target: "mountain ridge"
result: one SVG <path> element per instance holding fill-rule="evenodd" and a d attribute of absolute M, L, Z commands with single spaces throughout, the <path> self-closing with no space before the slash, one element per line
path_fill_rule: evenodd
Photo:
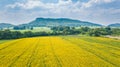
<path fill-rule="evenodd" d="M 66 18 L 36 18 L 36 19 L 32 21 L 27 24 L 18 25 L 21 26 L 26 26 L 37 27 L 41 26 L 40 27 L 46 26 L 44 27 L 58 26 L 102 26 L 102 25 L 90 22 L 77 20 Z"/>
<path fill-rule="evenodd" d="M 110 27 L 120 27 L 120 23 L 116 23 L 108 25 Z"/>
<path fill-rule="evenodd" d="M 29 27 L 47 27 L 60 26 L 84 26 L 91 27 L 92 26 L 101 27 L 104 25 L 99 24 L 86 21 L 76 20 L 77 19 L 63 18 L 45 18 L 39 17 L 41 18 L 36 18 L 36 19 L 30 22 L 25 24 L 15 25 L 7 23 L 0 23 L 0 28 L 5 28 L 17 26 L 24 27 L 24 26 Z M 116 23 L 114 24 L 110 24 L 107 26 L 112 27 L 120 27 L 120 23 Z"/>
<path fill-rule="evenodd" d="M 0 28 L 5 28 L 14 27 L 14 25 L 13 24 L 5 23 L 0 23 Z"/>

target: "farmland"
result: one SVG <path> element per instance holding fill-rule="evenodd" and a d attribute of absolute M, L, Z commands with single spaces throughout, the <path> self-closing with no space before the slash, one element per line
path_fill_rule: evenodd
<path fill-rule="evenodd" d="M 47 32 L 52 32 L 52 30 L 48 27 L 33 27 L 33 30 L 29 29 L 19 30 L 9 29 L 12 31 L 19 31 L 23 33 L 27 31 L 36 32 L 44 32 L 42 31 Z"/>
<path fill-rule="evenodd" d="M 2 43 L 0 43 L 0 67 L 119 67 L 120 65 L 120 40 L 107 38 L 102 37 L 98 37 L 76 36 L 43 36 L 45 37 L 40 37 L 26 38 L 18 39 Z"/>

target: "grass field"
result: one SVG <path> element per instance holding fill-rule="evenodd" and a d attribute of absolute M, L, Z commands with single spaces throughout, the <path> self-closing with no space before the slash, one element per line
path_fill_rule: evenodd
<path fill-rule="evenodd" d="M 72 36 L 60 36 L 56 37 L 53 36 L 49 37 L 41 37 L 27 38 L 19 39 L 0 44 L 0 67 L 120 67 L 120 40 L 113 39 L 100 37 L 90 37 Z"/>
<path fill-rule="evenodd" d="M 11 40 L 0 40 L 0 44 L 10 41 L 13 41 Z"/>
<path fill-rule="evenodd" d="M 23 33 L 27 31 L 36 32 L 52 32 L 52 30 L 50 28 L 46 27 L 33 27 L 33 30 L 28 29 L 22 30 L 15 30 L 11 29 L 11 31 L 18 31 L 23 32 Z"/>

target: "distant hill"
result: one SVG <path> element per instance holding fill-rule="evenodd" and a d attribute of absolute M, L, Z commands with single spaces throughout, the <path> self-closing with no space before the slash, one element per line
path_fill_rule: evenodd
<path fill-rule="evenodd" d="M 114 24 L 107 25 L 110 27 L 120 27 L 120 23 L 116 23 Z"/>
<path fill-rule="evenodd" d="M 0 23 L 0 28 L 5 28 L 14 27 L 14 25 L 7 23 Z"/>
<path fill-rule="evenodd" d="M 46 27 L 59 26 L 102 26 L 102 25 L 89 22 L 84 21 L 76 20 L 65 18 L 58 18 L 56 19 L 52 18 L 36 18 L 36 19 L 27 24 L 18 25 L 21 26 L 36 27 L 45 27 L 48 26 Z"/>

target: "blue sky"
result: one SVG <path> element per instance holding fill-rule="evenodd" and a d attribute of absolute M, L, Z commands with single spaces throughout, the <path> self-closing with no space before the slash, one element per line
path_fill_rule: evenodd
<path fill-rule="evenodd" d="M 0 0 L 0 23 L 5 23 L 18 24 L 27 23 L 33 20 L 38 17 L 53 18 L 69 18 L 81 20 L 85 21 L 89 21 L 95 23 L 106 25 L 114 23 L 120 23 L 120 0 Z"/>

